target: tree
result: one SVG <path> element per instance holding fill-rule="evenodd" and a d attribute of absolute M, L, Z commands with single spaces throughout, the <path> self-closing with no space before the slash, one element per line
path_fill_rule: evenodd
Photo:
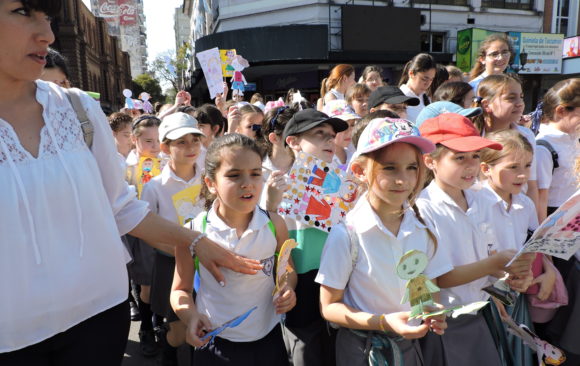
<path fill-rule="evenodd" d="M 162 91 L 159 81 L 149 74 L 141 74 L 136 77 L 133 81 L 132 90 L 134 98 L 137 98 L 142 92 L 146 92 L 150 94 L 152 103 L 159 102 L 164 102 L 165 98 Z"/>
<path fill-rule="evenodd" d="M 170 50 L 158 55 L 151 65 L 151 69 L 155 72 L 156 76 L 163 81 L 171 85 L 176 91 L 183 90 L 188 86 L 189 80 L 190 59 L 191 53 L 191 45 L 187 42 L 184 43 L 175 53 Z"/>

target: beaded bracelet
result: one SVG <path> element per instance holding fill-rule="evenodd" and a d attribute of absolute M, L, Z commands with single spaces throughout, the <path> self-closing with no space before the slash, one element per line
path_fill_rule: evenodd
<path fill-rule="evenodd" d="M 196 247 L 199 242 L 202 238 L 206 237 L 207 235 L 206 233 L 202 233 L 195 238 L 194 238 L 190 245 L 190 250 L 193 257 L 195 255 Z"/>

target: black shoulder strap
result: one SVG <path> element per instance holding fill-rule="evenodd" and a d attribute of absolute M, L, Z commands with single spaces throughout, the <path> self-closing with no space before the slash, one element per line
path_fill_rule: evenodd
<path fill-rule="evenodd" d="M 536 139 L 536 145 L 542 146 L 546 148 L 550 153 L 552 157 L 553 167 L 552 171 L 553 173 L 554 169 L 558 168 L 559 166 L 558 160 L 559 158 L 558 154 L 550 143 L 546 140 L 542 139 L 538 139 L 537 141 Z"/>

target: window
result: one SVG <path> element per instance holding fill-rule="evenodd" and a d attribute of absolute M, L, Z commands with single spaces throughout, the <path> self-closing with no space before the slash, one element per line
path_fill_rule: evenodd
<path fill-rule="evenodd" d="M 579 9 L 578 1 L 562 0 L 554 0 L 553 5 L 553 10 L 552 29 L 553 33 L 561 33 L 568 37 L 576 35 Z"/>
<path fill-rule="evenodd" d="M 428 32 L 421 32 L 421 51 L 429 53 L 441 53 L 446 51 L 444 46 L 445 42 L 445 32 L 431 32 L 431 34 Z"/>
<path fill-rule="evenodd" d="M 533 10 L 534 0 L 482 0 L 482 7 L 493 8 L 518 9 L 519 10 Z"/>
<path fill-rule="evenodd" d="M 414 0 L 413 3 L 429 4 L 436 5 L 452 5 L 463 6 L 467 6 L 467 0 Z"/>

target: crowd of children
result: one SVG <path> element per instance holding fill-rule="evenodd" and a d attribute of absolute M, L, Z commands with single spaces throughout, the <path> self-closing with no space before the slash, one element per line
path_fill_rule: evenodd
<path fill-rule="evenodd" d="M 259 260 L 263 268 L 252 276 L 224 270 L 224 281 L 216 282 L 205 267 L 195 261 L 197 238 L 189 248 L 152 249 L 145 243 L 128 236 L 124 238 L 134 259 L 129 268 L 132 280 L 140 289 L 137 301 L 141 316 L 141 344 L 144 355 L 156 354 L 154 325 L 159 326 L 164 365 L 176 364 L 176 348 L 186 342 L 195 347 L 192 363 L 199 365 L 534 365 L 536 359 L 522 341 L 508 333 L 502 320 L 513 318 L 566 352 L 566 365 L 580 365 L 580 349 L 571 332 L 579 323 L 578 286 L 580 253 L 565 261 L 538 254 L 525 254 L 506 266 L 541 222 L 579 190 L 580 79 L 560 81 L 546 93 L 543 102 L 543 122 L 538 135 L 520 124 L 524 108 L 522 85 L 518 78 L 504 72 L 513 51 L 506 37 L 494 35 L 483 42 L 469 84 L 456 68 L 439 66 L 430 54 L 418 54 L 405 67 L 398 87 L 384 82 L 380 66 L 367 66 L 356 84 L 352 65 L 338 65 L 323 82 L 317 107 L 289 98 L 284 105 L 265 106 L 259 95 L 252 103 L 227 101 L 227 85 L 215 104 L 184 108 L 189 99 L 183 94 L 158 117 L 146 114 L 133 119 L 122 112 L 109 117 L 119 153 L 126 162 L 129 181 L 156 214 L 198 231 L 237 255 Z M 330 233 L 277 213 L 284 195 L 292 183 L 289 173 L 299 152 L 349 171 L 361 183 L 357 204 Z M 490 301 L 483 309 L 454 319 L 441 315 L 419 321 L 410 319 L 410 306 L 401 302 L 407 282 L 398 276 L 397 262 L 413 249 L 427 253 L 429 260 L 424 273 L 440 289 L 433 310 Z M 288 237 L 296 241 L 284 287 L 275 291 L 276 255 Z M 517 295 L 513 304 L 506 305 L 482 290 L 502 278 Z M 569 292 L 569 302 L 546 316 L 539 316 L 540 303 L 556 303 L 555 288 Z M 223 331 L 210 339 L 204 334 L 225 323 Z M 250 313 L 238 325 L 226 323 L 246 311 Z M 147 157 L 153 162 L 153 168 L 144 169 Z"/>

